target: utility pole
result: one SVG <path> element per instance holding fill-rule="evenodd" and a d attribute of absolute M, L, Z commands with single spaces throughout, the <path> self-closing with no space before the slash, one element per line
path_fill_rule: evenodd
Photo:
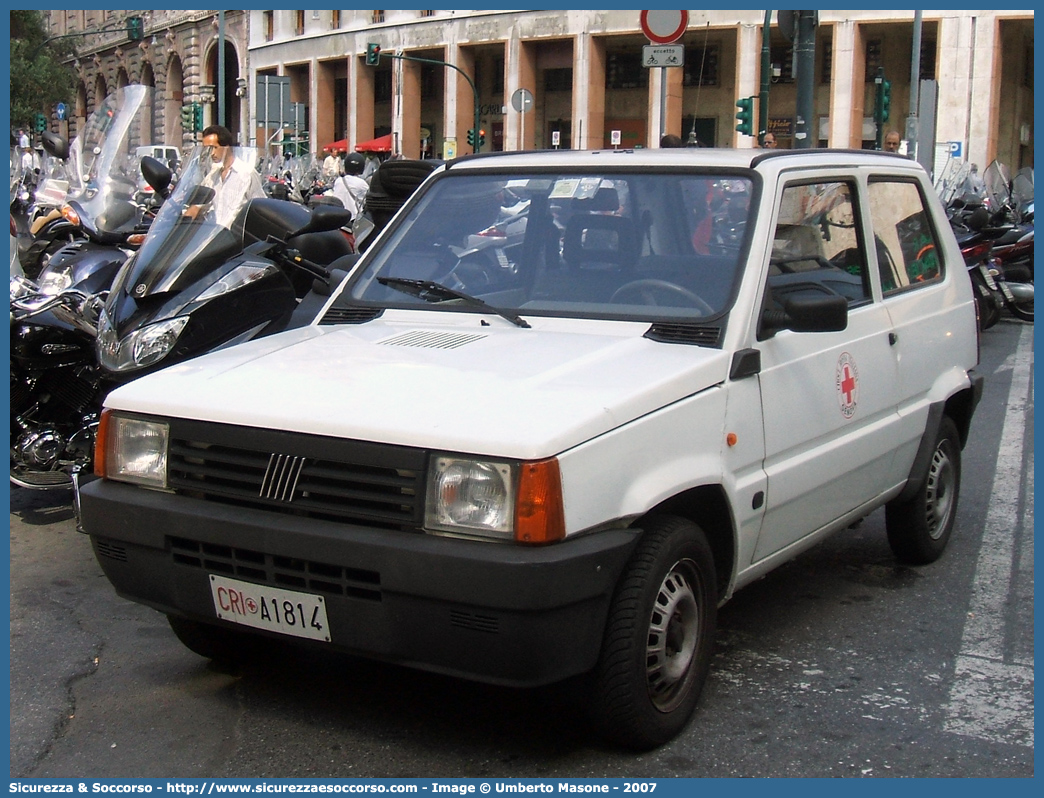
<path fill-rule="evenodd" d="M 765 10 L 762 38 L 760 79 L 759 109 L 757 133 L 759 147 L 763 145 L 769 119 L 769 94 L 771 79 L 771 58 L 770 54 L 771 20 L 772 10 Z"/>
<path fill-rule="evenodd" d="M 797 11 L 797 32 L 795 44 L 795 50 L 797 74 L 797 93 L 795 131 L 795 148 L 812 148 L 818 139 L 814 115 L 814 75 L 815 53 L 815 34 L 818 21 L 818 12 L 813 10 Z"/>
<path fill-rule="evenodd" d="M 919 142 L 919 120 L 918 116 L 920 79 L 920 65 L 922 22 L 922 11 L 916 9 L 913 33 L 913 43 L 911 57 L 910 88 L 909 114 L 906 121 L 906 138 L 908 142 L 907 155 L 912 159 L 917 160 L 917 153 Z"/>

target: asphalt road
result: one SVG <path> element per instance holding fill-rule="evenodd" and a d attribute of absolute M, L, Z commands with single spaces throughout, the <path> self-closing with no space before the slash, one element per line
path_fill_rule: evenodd
<path fill-rule="evenodd" d="M 521 691 L 485 686 L 381 664 L 284 648 L 269 649 L 241 672 L 224 672 L 179 645 L 160 614 L 117 597 L 94 560 L 87 538 L 76 532 L 67 497 L 11 489 L 11 775 L 15 777 L 790 777 L 1031 777 L 1033 772 L 1033 429 L 1032 326 L 1006 320 L 983 335 L 982 366 L 987 384 L 966 451 L 958 524 L 945 557 L 927 568 L 900 567 L 889 552 L 881 511 L 740 591 L 721 611 L 715 661 L 699 707 L 688 728 L 667 746 L 642 756 L 614 750 L 593 739 L 564 687 Z"/>

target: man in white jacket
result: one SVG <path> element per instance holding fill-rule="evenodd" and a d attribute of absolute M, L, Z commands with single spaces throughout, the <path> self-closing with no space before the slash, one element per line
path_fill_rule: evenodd
<path fill-rule="evenodd" d="M 358 153 L 351 153 L 345 158 L 344 169 L 345 173 L 336 180 L 331 191 L 332 196 L 340 200 L 344 207 L 352 213 L 353 219 L 357 219 L 364 207 L 364 202 L 369 183 L 360 176 L 365 166 L 365 157 Z"/>

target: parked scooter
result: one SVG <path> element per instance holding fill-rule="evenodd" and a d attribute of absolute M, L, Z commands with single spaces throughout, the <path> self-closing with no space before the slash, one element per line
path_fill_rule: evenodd
<path fill-rule="evenodd" d="M 37 295 L 12 302 L 11 482 L 29 488 L 69 487 L 92 463 L 94 437 L 104 396 L 117 385 L 146 373 L 215 349 L 310 322 L 327 296 L 333 273 L 341 277 L 354 261 L 347 239 L 338 229 L 349 221 L 345 210 L 326 206 L 310 212 L 300 205 L 278 200 L 240 198 L 217 214 L 213 189 L 206 185 L 209 168 L 209 148 L 199 147 L 188 162 L 178 186 L 160 210 L 141 249 L 123 265 L 106 299 L 71 288 L 51 297 Z M 143 160 L 145 177 L 158 189 L 162 183 L 150 167 L 157 163 Z M 193 217 L 184 212 L 190 207 L 198 208 Z"/>
<path fill-rule="evenodd" d="M 69 191 L 61 208 L 43 219 L 23 254 L 22 263 L 28 277 L 35 278 L 50 258 L 66 244 L 86 239 L 105 247 L 135 244 L 134 235 L 142 241 L 148 221 L 148 204 L 138 189 L 139 167 L 138 147 L 152 107 L 152 88 L 140 85 L 129 85 L 108 96 L 87 120 L 81 133 L 68 145 L 58 137 L 45 138 L 45 147 L 56 157 L 68 156 Z"/>

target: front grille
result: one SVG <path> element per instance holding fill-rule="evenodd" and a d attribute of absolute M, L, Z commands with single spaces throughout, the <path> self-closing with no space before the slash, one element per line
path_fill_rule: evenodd
<path fill-rule="evenodd" d="M 412 531 L 419 530 L 423 520 L 423 491 L 429 453 L 423 450 L 291 433 L 176 420 L 172 422 L 167 483 L 176 492 L 212 501 L 252 507 L 288 514 L 358 524 L 377 528 Z"/>
<path fill-rule="evenodd" d="M 374 571 L 321 563 L 188 539 L 171 537 L 168 542 L 173 561 L 179 565 L 287 589 L 350 597 L 381 602 L 380 574 Z"/>

